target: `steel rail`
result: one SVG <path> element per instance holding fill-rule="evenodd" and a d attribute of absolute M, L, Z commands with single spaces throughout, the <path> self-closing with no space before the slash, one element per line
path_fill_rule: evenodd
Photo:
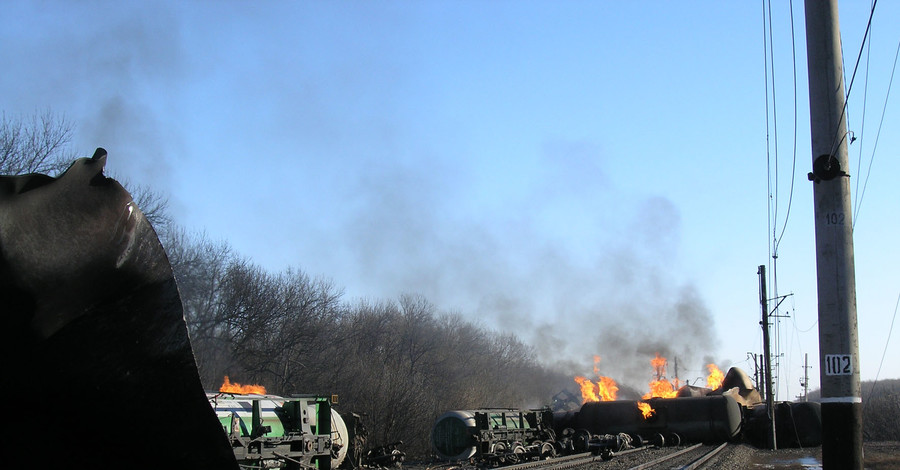
<path fill-rule="evenodd" d="M 723 443 L 714 449 L 705 454 L 691 463 L 681 468 L 681 470 L 695 470 L 699 468 L 704 464 L 711 458 L 717 454 L 729 444 L 727 443 Z"/>
<path fill-rule="evenodd" d="M 696 444 L 694 445 L 651 461 L 630 468 L 627 470 L 644 470 L 655 467 L 685 454 L 696 450 L 702 446 L 702 444 Z M 696 470 L 702 467 L 708 461 L 728 445 L 728 443 L 724 443 L 704 453 L 698 458 L 683 466 L 679 467 L 679 470 Z"/>
<path fill-rule="evenodd" d="M 633 467 L 632 467 L 627 470 L 643 470 L 655 466 L 659 464 L 667 461 L 679 456 L 685 453 L 690 452 L 703 445 L 701 444 L 696 444 L 676 452 L 666 455 L 662 457 L 646 463 Z"/>
<path fill-rule="evenodd" d="M 502 470 L 523 470 L 537 468 L 543 469 L 548 468 L 564 469 L 590 462 L 594 460 L 596 456 L 588 452 L 543 460 L 534 461 L 510 465 L 502 467 Z"/>

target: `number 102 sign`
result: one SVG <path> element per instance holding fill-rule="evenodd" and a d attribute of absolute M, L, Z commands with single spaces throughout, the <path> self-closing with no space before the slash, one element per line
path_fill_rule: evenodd
<path fill-rule="evenodd" d="M 829 376 L 842 375 L 852 375 L 852 355 L 825 355 L 825 375 Z"/>

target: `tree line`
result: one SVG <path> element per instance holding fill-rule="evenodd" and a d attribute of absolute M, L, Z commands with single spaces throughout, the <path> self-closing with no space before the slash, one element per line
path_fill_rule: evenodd
<path fill-rule="evenodd" d="M 337 407 L 365 415 L 372 442 L 384 444 L 402 440 L 412 453 L 427 454 L 430 428 L 437 416 L 447 410 L 486 407 L 519 407 L 544 405 L 573 379 L 549 370 L 538 361 L 533 350 L 515 336 L 485 329 L 456 314 L 442 312 L 421 295 L 407 294 L 396 299 L 343 301 L 341 290 L 328 280 L 311 277 L 297 268 L 271 273 L 233 252 L 226 242 L 215 242 L 204 236 L 188 236 L 181 230 L 171 231 L 164 240 L 178 284 L 201 379 L 206 388 L 214 391 L 228 374 L 234 382 L 261 384 L 274 394 L 310 393 L 335 394 L 340 398 Z"/>
<path fill-rule="evenodd" d="M 129 187 L 133 197 L 155 229 L 164 245 L 179 288 L 191 341 L 202 383 L 209 392 L 217 390 L 227 374 L 233 382 L 264 385 L 268 393 L 287 396 L 299 393 L 338 395 L 337 409 L 363 414 L 371 443 L 387 444 L 402 440 L 409 455 L 425 455 L 430 452 L 429 435 L 434 419 L 446 410 L 485 407 L 534 407 L 549 404 L 553 395 L 572 383 L 572 378 L 552 371 L 539 362 L 532 348 L 515 336 L 481 327 L 458 314 L 443 311 L 415 292 L 392 299 L 344 300 L 342 289 L 330 280 L 311 276 L 298 267 L 272 273 L 235 252 L 226 241 L 217 241 L 202 233 L 190 233 L 169 218 L 166 198 L 146 187 Z M 0 131 L 0 174 L 60 173 L 76 158 L 67 146 L 74 130 L 72 123 L 49 112 L 30 120 L 10 119 L 3 115 Z"/>

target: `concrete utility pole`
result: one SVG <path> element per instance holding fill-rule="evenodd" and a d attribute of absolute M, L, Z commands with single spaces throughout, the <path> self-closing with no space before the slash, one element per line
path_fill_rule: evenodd
<path fill-rule="evenodd" d="M 848 167 L 846 117 L 837 0 L 806 0 L 805 9 L 808 63 L 813 170 L 810 174 L 814 191 L 819 337 L 821 398 L 823 427 L 823 470 L 863 470 L 862 442 L 862 412 L 860 384 L 854 260 Z"/>
<path fill-rule="evenodd" d="M 775 421 L 774 394 L 772 388 L 771 358 L 769 324 L 768 301 L 766 288 L 765 265 L 760 265 L 758 270 L 760 287 L 761 319 L 760 323 L 763 333 L 763 357 L 765 380 L 766 402 L 768 421 L 769 419 L 769 448 L 773 450 L 777 449 Z"/>

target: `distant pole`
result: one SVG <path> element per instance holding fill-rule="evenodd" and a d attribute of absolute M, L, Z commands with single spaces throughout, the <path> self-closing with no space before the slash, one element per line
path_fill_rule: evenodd
<path fill-rule="evenodd" d="M 766 289 L 765 266 L 760 264 L 758 272 L 759 276 L 760 300 L 762 315 L 761 325 L 763 333 L 763 345 L 764 349 L 763 356 L 765 380 L 766 400 L 767 414 L 770 426 L 769 433 L 769 449 L 777 450 L 775 422 L 774 395 L 772 389 L 771 357 L 770 344 L 768 302 Z"/>
<path fill-rule="evenodd" d="M 757 389 L 760 389 L 760 386 L 763 382 L 760 376 L 760 371 L 759 360 L 758 355 L 754 353 L 752 355 L 754 362 L 754 376 L 755 382 L 757 386 Z M 761 390 L 764 399 L 765 396 L 764 386 Z"/>
<path fill-rule="evenodd" d="M 808 364 L 808 353 L 804 353 L 804 365 L 803 367 L 804 371 L 804 375 L 800 382 L 803 392 L 795 398 L 799 400 L 804 402 L 808 402 L 808 388 L 809 382 L 808 375 L 808 371 L 810 367 Z"/>
<path fill-rule="evenodd" d="M 808 401 L 808 388 L 809 384 L 808 373 L 809 369 L 808 360 L 808 353 L 804 353 L 804 370 L 803 393 L 803 400 L 804 402 Z"/>
<path fill-rule="evenodd" d="M 855 277 L 848 167 L 846 117 L 837 0 L 806 0 L 805 5 L 813 169 L 810 175 L 814 193 L 821 395 L 823 430 L 823 470 L 863 469 L 862 440 L 862 411 L 860 386 Z"/>

